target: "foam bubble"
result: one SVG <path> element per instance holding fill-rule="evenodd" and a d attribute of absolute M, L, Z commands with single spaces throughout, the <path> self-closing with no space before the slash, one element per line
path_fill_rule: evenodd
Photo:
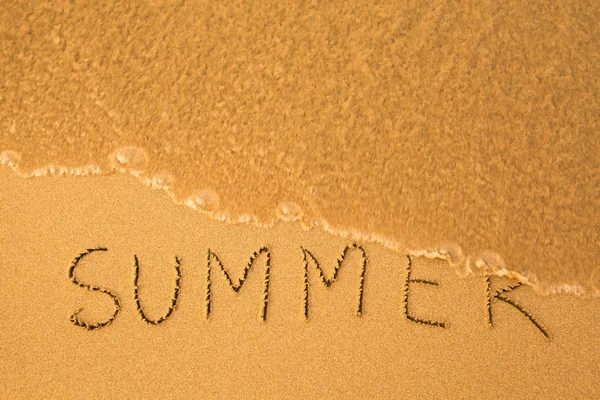
<path fill-rule="evenodd" d="M 135 146 L 125 146 L 120 148 L 113 152 L 111 156 L 113 164 L 117 167 L 122 167 L 137 168 L 142 167 L 146 164 L 148 160 L 148 156 L 145 150 L 139 147 Z"/>
<path fill-rule="evenodd" d="M 303 216 L 303 212 L 300 206 L 293 202 L 285 202 L 280 205 L 277 210 L 278 215 L 281 219 L 290 221 L 299 219 Z"/>
<path fill-rule="evenodd" d="M 490 251 L 484 251 L 473 257 L 472 261 L 475 267 L 479 269 L 484 269 L 486 268 L 492 271 L 498 271 L 504 269 L 505 265 L 503 258 L 498 254 L 494 252 Z"/>
<path fill-rule="evenodd" d="M 18 153 L 14 151 L 10 150 L 7 150 L 0 153 L 0 164 L 4 164 L 12 168 L 16 168 L 18 164 L 21 160 L 21 155 Z"/>
<path fill-rule="evenodd" d="M 257 218 L 256 217 L 249 214 L 243 214 L 239 216 L 238 221 L 241 223 L 246 223 L 257 222 Z"/>
<path fill-rule="evenodd" d="M 204 189 L 194 193 L 191 200 L 199 209 L 207 211 L 214 211 L 218 208 L 219 204 L 219 197 L 217 193 L 212 190 L 208 189 Z"/>
<path fill-rule="evenodd" d="M 451 263 L 455 264 L 459 264 L 464 258 L 464 254 L 462 248 L 458 244 L 447 242 L 449 243 L 444 243 L 438 247 L 439 253 L 445 256 L 449 257 Z"/>
<path fill-rule="evenodd" d="M 149 179 L 149 182 L 150 186 L 156 189 L 168 189 L 173 186 L 174 182 L 174 178 L 172 175 L 168 174 L 159 174 Z"/>

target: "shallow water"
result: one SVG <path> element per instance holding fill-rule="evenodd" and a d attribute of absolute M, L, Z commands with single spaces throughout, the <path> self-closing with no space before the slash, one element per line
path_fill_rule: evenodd
<path fill-rule="evenodd" d="M 0 150 L 4 164 L 13 165 L 22 174 L 131 172 L 147 184 L 169 190 L 174 199 L 222 220 L 270 225 L 277 219 L 300 220 L 306 227 L 318 225 L 331 232 L 379 241 L 401 252 L 447 254 L 463 274 L 485 264 L 499 272 L 513 271 L 543 294 L 564 291 L 597 295 L 600 284 L 598 268 L 600 181 L 598 133 L 600 56 L 597 52 L 599 5 L 565 1 L 550 7 L 535 1 L 515 6 L 482 2 L 463 4 L 442 1 L 432 4 L 390 1 L 373 6 L 369 1 L 348 4 L 262 4 L 247 8 L 244 3 L 158 2 L 162 6 L 74 3 L 54 5 L 9 0 L 0 12 L 3 37 L 0 46 Z"/>

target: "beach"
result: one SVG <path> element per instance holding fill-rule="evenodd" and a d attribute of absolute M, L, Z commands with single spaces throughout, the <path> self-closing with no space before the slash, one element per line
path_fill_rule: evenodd
<path fill-rule="evenodd" d="M 407 288 L 408 257 L 369 242 L 358 242 L 367 255 L 362 316 L 356 315 L 362 262 L 361 251 L 347 252 L 335 283 L 325 288 L 314 263 L 309 266 L 309 313 L 304 316 L 304 248 L 317 259 L 327 277 L 331 277 L 344 248 L 357 242 L 315 229 L 306 232 L 298 222 L 280 222 L 271 228 L 217 222 L 187 207 L 174 204 L 166 192 L 141 185 L 136 178 L 127 175 L 83 177 L 46 176 L 24 180 L 5 167 L 0 173 L 3 190 L 0 196 L 2 310 L 2 394 L 4 398 L 79 398 L 93 396 L 105 398 L 365 398 L 459 397 L 464 398 L 591 398 L 599 391 L 595 370 L 599 360 L 600 302 L 571 295 L 540 296 L 530 287 L 521 287 L 505 294 L 534 317 L 548 331 L 548 338 L 516 308 L 489 295 L 516 282 L 510 278 L 492 277 L 492 291 L 488 293 L 484 275 L 460 278 L 446 260 L 412 257 L 411 280 Z M 234 282 L 240 277 L 251 256 L 263 246 L 269 247 L 271 265 L 267 316 L 262 320 L 266 254 L 259 254 L 239 293 L 234 293 L 216 262 L 207 263 L 208 249 L 217 254 Z M 93 330 L 72 323 L 72 314 L 91 325 L 109 320 L 116 308 L 108 295 L 73 284 L 69 272 L 79 254 L 88 252 L 73 272 L 79 282 L 109 290 L 119 299 L 120 312 L 109 325 Z M 142 308 L 148 319 L 157 320 L 170 308 L 177 277 L 176 257 L 180 258 L 180 291 L 176 306 L 169 318 L 156 326 L 145 321 L 137 310 L 134 293 L 135 257 L 139 260 L 138 290 Z M 212 269 L 211 312 L 207 320 L 207 268 Z M 407 312 L 413 318 L 446 323 L 444 328 L 407 319 Z M 413 281 L 421 279 L 438 282 L 438 287 Z M 488 298 L 491 304 L 493 326 L 488 321 Z"/>
<path fill-rule="evenodd" d="M 333 231 L 356 231 L 367 237 L 377 236 L 401 252 L 441 248 L 462 256 L 461 265 L 485 263 L 520 274 L 541 293 L 570 292 L 598 295 L 599 191 L 598 127 L 600 58 L 597 33 L 600 8 L 595 2 L 561 1 L 550 7 L 539 1 L 501 4 L 480 1 L 464 5 L 448 1 L 422 2 L 304 2 L 219 3 L 165 0 L 146 4 L 8 1 L 2 12 L 3 36 L 0 63 L 3 67 L 0 109 L 0 151 L 13 151 L 24 174 L 43 173 L 49 167 L 91 171 L 135 170 L 169 188 L 180 202 L 198 197 L 207 207 L 233 221 L 250 218 L 263 225 L 273 224 L 284 205 L 292 204 L 308 225 L 319 220 Z"/>
<path fill-rule="evenodd" d="M 7 0 L 0 5 L 0 313 L 0 397 L 5 398 L 458 398 L 597 398 L 600 390 L 596 369 L 600 361 L 600 147 L 597 140 L 600 110 L 600 3 L 589 1 L 430 1 L 229 1 L 150 0 L 132 3 L 118 2 Z"/>

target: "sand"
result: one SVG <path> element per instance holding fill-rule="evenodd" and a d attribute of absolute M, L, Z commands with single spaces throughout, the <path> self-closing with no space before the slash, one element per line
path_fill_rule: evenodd
<path fill-rule="evenodd" d="M 5 167 L 0 170 L 0 244 L 1 360 L 0 397 L 9 398 L 321 398 L 594 398 L 600 393 L 597 366 L 600 361 L 600 301 L 572 295 L 539 296 L 527 285 L 503 294 L 527 312 L 548 332 L 548 337 L 512 305 L 488 295 L 485 276 L 476 274 L 461 279 L 445 260 L 413 257 L 407 290 L 408 257 L 379 245 L 331 235 L 318 228 L 306 232 L 298 222 L 280 222 L 270 228 L 216 221 L 189 208 L 174 203 L 165 191 L 148 188 L 129 175 L 82 177 L 46 176 L 24 180 Z M 361 317 L 356 316 L 363 258 L 359 249 L 347 252 L 336 280 L 328 289 L 322 284 L 316 265 L 309 263 L 308 319 L 304 307 L 304 248 L 314 256 L 329 279 L 345 246 L 360 245 L 367 256 Z M 259 253 L 237 295 L 230 287 L 217 262 L 211 261 L 211 313 L 207 320 L 207 257 L 209 249 L 218 256 L 235 285 L 252 254 L 267 246 L 270 263 L 267 317 L 262 320 L 267 253 Z M 109 295 L 79 287 L 70 280 L 70 270 L 79 254 L 102 247 L 108 251 L 92 251 L 75 264 L 76 281 L 110 291 L 119 300 L 120 310 L 109 325 L 92 330 L 75 325 L 70 318 L 77 310 L 79 320 L 91 325 L 109 321 L 116 308 Z M 136 256 L 139 268 L 138 295 L 146 320 L 158 321 L 170 309 L 178 275 L 176 257 L 179 261 L 181 278 L 176 306 L 168 318 L 157 326 L 145 322 L 137 311 L 135 296 Z M 492 276 L 490 295 L 517 282 L 511 279 Z M 444 323 L 445 327 L 415 322 L 406 317 L 406 309 L 412 318 Z M 419 280 L 437 281 L 438 287 L 414 281 Z M 488 298 L 492 314 L 492 327 L 488 318 Z M 408 293 L 408 309 L 403 305 Z"/>
<path fill-rule="evenodd" d="M 0 4 L 0 313 L 0 398 L 544 398 L 599 398 L 600 322 L 600 148 L 597 139 L 600 113 L 600 3 L 592 1 L 473 1 L 231 2 L 153 0 L 131 4 L 119 2 L 6 0 Z"/>
<path fill-rule="evenodd" d="M 289 208 L 308 225 L 318 221 L 335 231 L 355 231 L 366 237 L 377 236 L 399 251 L 444 250 L 457 256 L 458 269 L 483 262 L 518 273 L 540 292 L 570 291 L 596 296 L 600 287 L 598 265 L 600 182 L 598 133 L 600 60 L 599 39 L 600 2 L 594 1 L 561 1 L 463 2 L 447 1 L 259 2 L 159 1 L 134 3 L 77 1 L 51 2 L 6 0 L 0 9 L 0 151 L 10 150 L 25 174 L 51 166 L 96 168 L 107 173 L 116 168 L 143 170 L 146 177 L 168 185 L 180 201 L 197 198 L 204 206 L 233 220 L 250 217 L 268 225 Z"/>

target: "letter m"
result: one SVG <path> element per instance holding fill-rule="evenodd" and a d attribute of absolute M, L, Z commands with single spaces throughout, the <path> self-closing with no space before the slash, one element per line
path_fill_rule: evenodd
<path fill-rule="evenodd" d="M 212 310 L 212 294 L 211 290 L 212 282 L 212 269 L 213 263 L 217 264 L 222 272 L 230 288 L 236 293 L 240 291 L 248 276 L 249 272 L 259 255 L 266 252 L 266 264 L 264 277 L 263 296 L 263 303 L 261 315 L 262 321 L 266 320 L 268 302 L 270 278 L 271 258 L 271 254 L 268 247 L 263 247 L 258 251 L 254 252 L 242 273 L 242 277 L 237 279 L 237 283 L 235 283 L 230 274 L 225 268 L 217 254 L 208 249 L 207 263 L 206 298 L 206 318 L 208 319 Z"/>
<path fill-rule="evenodd" d="M 334 268 L 332 276 L 330 278 L 326 277 L 324 270 L 314 255 L 309 250 L 302 248 L 304 260 L 304 299 L 303 303 L 304 307 L 304 315 L 306 319 L 308 319 L 309 309 L 309 281 L 308 276 L 309 272 L 310 259 L 317 270 L 319 274 L 320 279 L 325 287 L 330 287 L 337 279 L 341 267 L 349 252 L 355 250 L 359 250 L 362 257 L 362 265 L 359 279 L 358 296 L 358 301 L 356 315 L 360 317 L 363 311 L 363 300 L 365 276 L 367 263 L 367 258 L 366 253 L 363 247 L 354 243 L 354 244 L 346 246 L 340 258 L 338 258 L 337 263 Z"/>

